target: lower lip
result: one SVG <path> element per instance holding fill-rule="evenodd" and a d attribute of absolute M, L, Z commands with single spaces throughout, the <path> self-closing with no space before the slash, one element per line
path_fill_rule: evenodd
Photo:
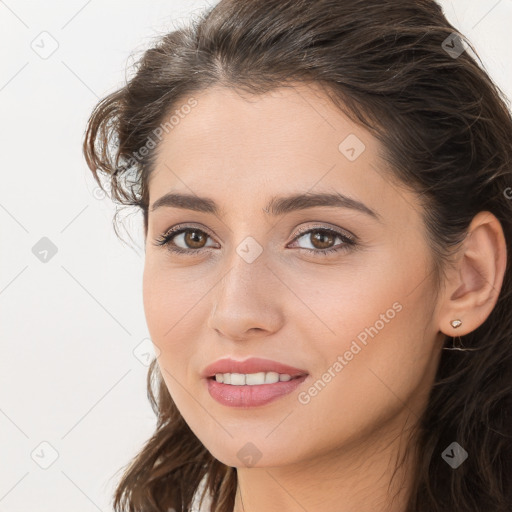
<path fill-rule="evenodd" d="M 307 374 L 298 378 L 292 379 L 288 381 L 280 381 L 272 384 L 252 385 L 243 385 L 239 386 L 220 383 L 215 380 L 210 378 L 206 379 L 209 393 L 215 400 L 224 405 L 235 407 L 252 407 L 264 405 L 292 392 L 307 378 Z"/>

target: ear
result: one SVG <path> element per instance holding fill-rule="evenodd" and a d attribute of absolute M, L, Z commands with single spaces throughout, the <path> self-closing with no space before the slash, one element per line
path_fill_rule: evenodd
<path fill-rule="evenodd" d="M 462 336 L 475 330 L 487 319 L 496 304 L 503 281 L 507 262 L 507 248 L 501 224 L 493 214 L 487 211 L 481 211 L 474 217 L 468 229 L 468 234 L 457 251 L 455 262 L 446 273 L 446 280 L 439 311 L 439 330 L 449 336 Z M 455 329 L 451 324 L 451 320 L 461 320 L 462 324 Z"/>

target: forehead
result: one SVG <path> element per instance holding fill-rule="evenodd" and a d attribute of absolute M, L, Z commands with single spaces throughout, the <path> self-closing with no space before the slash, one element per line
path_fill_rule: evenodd
<path fill-rule="evenodd" d="M 265 94 L 256 96 L 221 87 L 214 87 L 193 96 L 197 104 L 180 117 L 179 122 L 164 135 L 159 145 L 155 166 L 149 183 L 150 205 L 165 193 L 172 191 L 220 198 L 223 210 L 230 207 L 223 198 L 230 196 L 233 207 L 242 207 L 245 199 L 257 199 L 264 205 L 271 196 L 322 191 L 338 191 L 368 204 L 396 203 L 396 188 L 389 185 L 389 170 L 384 170 L 386 164 L 379 156 L 381 149 L 380 142 L 366 130 L 353 122 L 334 105 L 319 88 L 302 84 L 295 87 L 280 88 Z"/>
<path fill-rule="evenodd" d="M 230 156 L 262 159 L 292 151 L 318 160 L 326 149 L 332 149 L 325 156 L 339 155 L 338 146 L 349 134 L 354 133 L 364 140 L 366 145 L 375 146 L 377 142 L 366 131 L 353 123 L 333 105 L 330 99 L 324 95 L 318 86 L 300 84 L 293 87 L 282 87 L 261 95 L 252 95 L 224 87 L 216 86 L 194 95 L 196 106 L 187 109 L 186 113 L 174 118 L 177 122 L 164 136 L 158 152 L 164 158 L 172 153 L 181 159 L 186 159 L 186 152 L 178 152 L 178 148 L 195 149 L 193 157 L 198 158 L 201 149 L 210 150 L 209 155 L 223 153 Z M 174 108 L 180 112 L 180 105 L 185 105 L 189 99 L 184 98 Z"/>

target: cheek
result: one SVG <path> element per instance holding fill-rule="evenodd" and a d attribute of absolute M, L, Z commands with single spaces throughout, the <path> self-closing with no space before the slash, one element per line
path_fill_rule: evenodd
<path fill-rule="evenodd" d="M 373 310 L 368 316 L 367 326 L 362 327 L 351 323 L 350 329 L 355 335 L 341 338 L 335 347 L 323 347 L 328 362 L 319 370 L 310 386 L 300 398 L 303 408 L 301 420 L 309 423 L 311 429 L 327 432 L 324 448 L 328 449 L 330 441 L 343 443 L 369 434 L 403 413 L 411 415 L 411 419 L 419 416 L 434 375 L 436 359 L 432 357 L 430 340 L 424 338 L 424 324 L 413 322 L 420 319 L 412 304 L 406 304 L 403 300 L 401 309 L 397 308 L 394 318 L 382 324 L 373 320 Z"/>
<path fill-rule="evenodd" d="M 317 268 L 308 273 L 307 269 L 285 277 L 292 286 L 295 296 L 290 298 L 290 302 L 297 303 L 299 298 L 304 304 L 304 314 L 296 314 L 293 320 L 309 333 L 301 338 L 307 341 L 315 340 L 315 344 L 309 347 L 304 346 L 302 350 L 313 349 L 330 354 L 333 351 L 348 350 L 352 340 L 358 337 L 363 344 L 367 340 L 384 333 L 400 314 L 401 305 L 409 301 L 407 295 L 411 290 L 407 285 L 416 279 L 409 273 L 412 270 L 397 262 L 393 254 L 382 251 L 378 254 L 351 258 L 338 267 Z M 290 319 L 293 313 L 289 310 Z"/>
<path fill-rule="evenodd" d="M 313 313 L 309 313 L 298 320 L 302 337 L 301 351 L 305 354 L 316 354 L 311 368 L 327 389 L 342 388 L 349 394 L 332 395 L 332 399 L 350 403 L 354 410 L 359 409 L 358 401 L 375 404 L 379 400 L 373 400 L 371 396 L 393 401 L 393 393 L 386 385 L 400 393 L 415 389 L 423 373 L 430 369 L 434 333 L 427 329 L 430 322 L 431 297 L 429 280 L 424 279 L 426 266 L 414 267 L 390 254 L 378 259 L 378 265 L 366 266 L 364 272 L 357 270 L 330 274 L 330 279 L 306 279 L 294 288 L 299 297 L 307 297 L 306 304 Z M 315 282 L 315 289 L 311 293 L 311 286 L 308 282 Z"/>
<path fill-rule="evenodd" d="M 183 327 L 179 320 L 183 315 L 184 306 L 180 299 L 180 292 L 175 288 L 169 287 L 169 283 L 164 280 L 162 272 L 156 271 L 146 263 L 143 278 L 143 299 L 146 322 L 152 341 L 155 346 L 155 353 L 158 354 L 157 361 L 161 375 L 170 394 L 178 410 L 185 416 L 191 396 L 186 387 L 186 366 L 183 361 L 190 360 L 192 347 L 190 343 L 186 343 L 185 336 L 182 332 Z"/>
<path fill-rule="evenodd" d="M 143 275 L 143 303 L 148 327 L 155 340 L 163 341 L 167 345 L 172 342 L 197 313 L 197 303 L 200 297 L 199 290 L 194 291 L 194 280 L 185 277 L 181 280 L 180 275 L 185 276 L 185 273 L 162 268 L 147 257 Z"/>
<path fill-rule="evenodd" d="M 170 375 L 183 378 L 185 368 L 183 364 L 183 360 L 190 360 L 194 347 L 192 339 L 194 333 L 190 331 L 194 315 L 193 303 L 190 304 L 183 292 L 183 288 L 170 281 L 163 272 L 146 263 L 143 276 L 143 301 L 147 327 L 154 345 L 158 348 L 160 354 L 158 360 L 162 375 L 168 384 L 174 387 L 173 380 Z"/>
<path fill-rule="evenodd" d="M 161 342 L 166 331 L 170 328 L 168 315 L 163 314 L 165 310 L 173 306 L 169 303 L 171 294 L 165 293 L 165 287 L 162 282 L 161 275 L 148 261 L 147 257 L 143 274 L 143 287 L 142 285 L 144 310 L 148 329 L 154 342 Z"/>
<path fill-rule="evenodd" d="M 178 407 L 198 391 L 188 387 L 197 385 L 199 377 L 195 372 L 199 365 L 193 364 L 201 352 L 199 347 L 204 335 L 204 326 L 207 315 L 206 302 L 201 300 L 206 292 L 199 279 L 191 279 L 186 271 L 173 271 L 152 263 L 148 257 L 143 274 L 143 301 L 147 326 L 153 343 L 159 350 L 158 364 L 162 375 L 170 392 Z"/>

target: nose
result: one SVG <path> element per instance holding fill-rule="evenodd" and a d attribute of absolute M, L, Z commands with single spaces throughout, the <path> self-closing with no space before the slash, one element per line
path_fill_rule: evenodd
<path fill-rule="evenodd" d="M 280 305 L 280 297 L 286 298 L 279 291 L 282 287 L 262 258 L 262 261 L 249 263 L 242 260 L 237 261 L 212 291 L 212 311 L 208 320 L 208 327 L 216 331 L 218 335 L 236 341 L 241 341 L 259 336 L 269 335 L 280 329 L 283 319 L 282 309 Z"/>

